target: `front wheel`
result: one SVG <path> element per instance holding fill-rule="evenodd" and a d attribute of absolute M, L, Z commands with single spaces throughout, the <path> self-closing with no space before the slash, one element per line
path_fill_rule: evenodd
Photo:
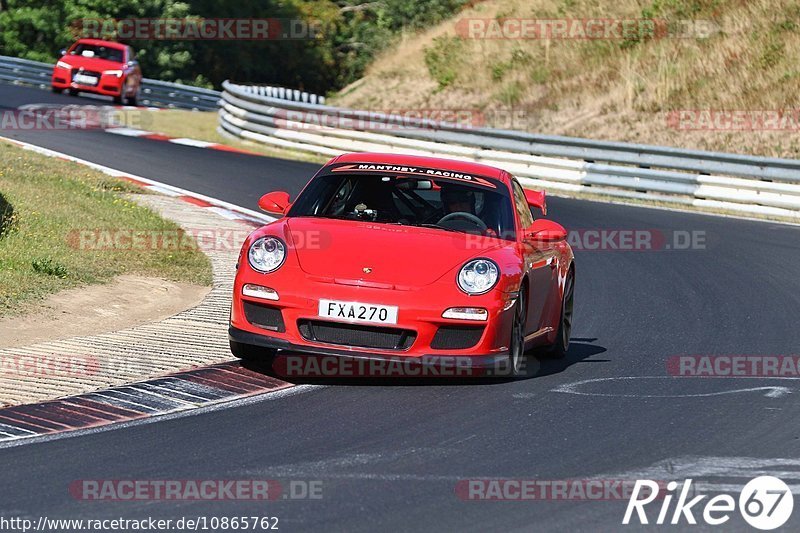
<path fill-rule="evenodd" d="M 62 93 L 64 89 L 53 86 L 51 86 L 51 88 L 52 92 L 56 94 L 60 94 Z"/>
<path fill-rule="evenodd" d="M 527 295 L 525 290 L 521 289 L 519 295 L 514 311 L 514 315 L 509 342 L 509 355 L 505 365 L 507 368 L 504 373 L 502 369 L 498 369 L 499 372 L 506 374 L 510 377 L 516 378 L 526 375 L 525 334 L 525 326 L 527 315 Z"/>
<path fill-rule="evenodd" d="M 569 348 L 573 318 L 574 302 L 574 282 L 575 278 L 574 271 L 570 270 L 566 278 L 562 302 L 560 320 L 555 343 L 548 348 L 548 355 L 554 358 L 563 358 L 566 354 Z"/>

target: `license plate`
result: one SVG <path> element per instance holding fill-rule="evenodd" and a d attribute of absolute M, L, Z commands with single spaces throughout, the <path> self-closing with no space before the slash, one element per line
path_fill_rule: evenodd
<path fill-rule="evenodd" d="M 397 324 L 398 307 L 354 302 L 346 302 L 321 299 L 319 302 L 319 316 L 343 321 L 385 324 Z"/>
<path fill-rule="evenodd" d="M 74 82 L 84 85 L 90 85 L 95 86 L 98 82 L 98 78 L 92 76 L 81 74 L 76 74 L 73 79 Z"/>

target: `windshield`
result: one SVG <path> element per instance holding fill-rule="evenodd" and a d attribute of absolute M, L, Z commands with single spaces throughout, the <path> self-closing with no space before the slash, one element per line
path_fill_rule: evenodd
<path fill-rule="evenodd" d="M 123 60 L 123 50 L 121 49 L 82 43 L 78 43 L 70 53 L 70 55 L 77 55 L 85 57 L 104 59 L 107 60 L 121 63 Z"/>
<path fill-rule="evenodd" d="M 403 176 L 338 174 L 318 176 L 307 187 L 292 206 L 288 216 L 305 216 L 357 220 L 404 225 L 429 227 L 446 231 L 454 231 L 513 240 L 515 236 L 511 202 L 506 187 L 499 181 L 496 188 L 465 184 L 449 179 L 427 179 Z"/>

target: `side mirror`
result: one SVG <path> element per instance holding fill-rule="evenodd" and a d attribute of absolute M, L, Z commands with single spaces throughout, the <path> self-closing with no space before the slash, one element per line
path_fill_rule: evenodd
<path fill-rule="evenodd" d="M 529 206 L 537 208 L 541 211 L 543 216 L 546 216 L 547 212 L 546 203 L 545 191 L 540 191 L 528 189 L 524 189 L 524 194 L 527 202 Z"/>
<path fill-rule="evenodd" d="M 59 55 L 62 56 L 66 55 L 67 54 L 67 50 L 64 48 L 63 48 L 59 51 Z"/>
<path fill-rule="evenodd" d="M 559 224 L 553 221 L 545 219 L 536 219 L 525 231 L 526 238 L 536 241 L 543 242 L 554 242 L 566 240 L 567 236 L 567 230 Z"/>
<path fill-rule="evenodd" d="M 260 198 L 259 203 L 258 201 L 259 208 L 268 213 L 282 215 L 286 212 L 291 204 L 289 194 L 282 191 L 275 191 L 266 194 Z"/>

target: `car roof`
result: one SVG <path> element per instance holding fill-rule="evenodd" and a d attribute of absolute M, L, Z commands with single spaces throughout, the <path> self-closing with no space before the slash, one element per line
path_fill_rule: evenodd
<path fill-rule="evenodd" d="M 497 179 L 508 185 L 509 181 L 509 174 L 502 169 L 478 163 L 433 157 L 402 154 L 395 154 L 363 152 L 359 153 L 346 153 L 332 159 L 326 164 L 341 163 L 368 163 L 402 165 L 412 165 L 423 167 L 447 170 L 471 174 Z"/>
<path fill-rule="evenodd" d="M 78 39 L 77 43 L 93 45 L 98 46 L 104 46 L 110 48 L 121 49 L 125 49 L 127 45 L 118 42 L 87 38 Z"/>

